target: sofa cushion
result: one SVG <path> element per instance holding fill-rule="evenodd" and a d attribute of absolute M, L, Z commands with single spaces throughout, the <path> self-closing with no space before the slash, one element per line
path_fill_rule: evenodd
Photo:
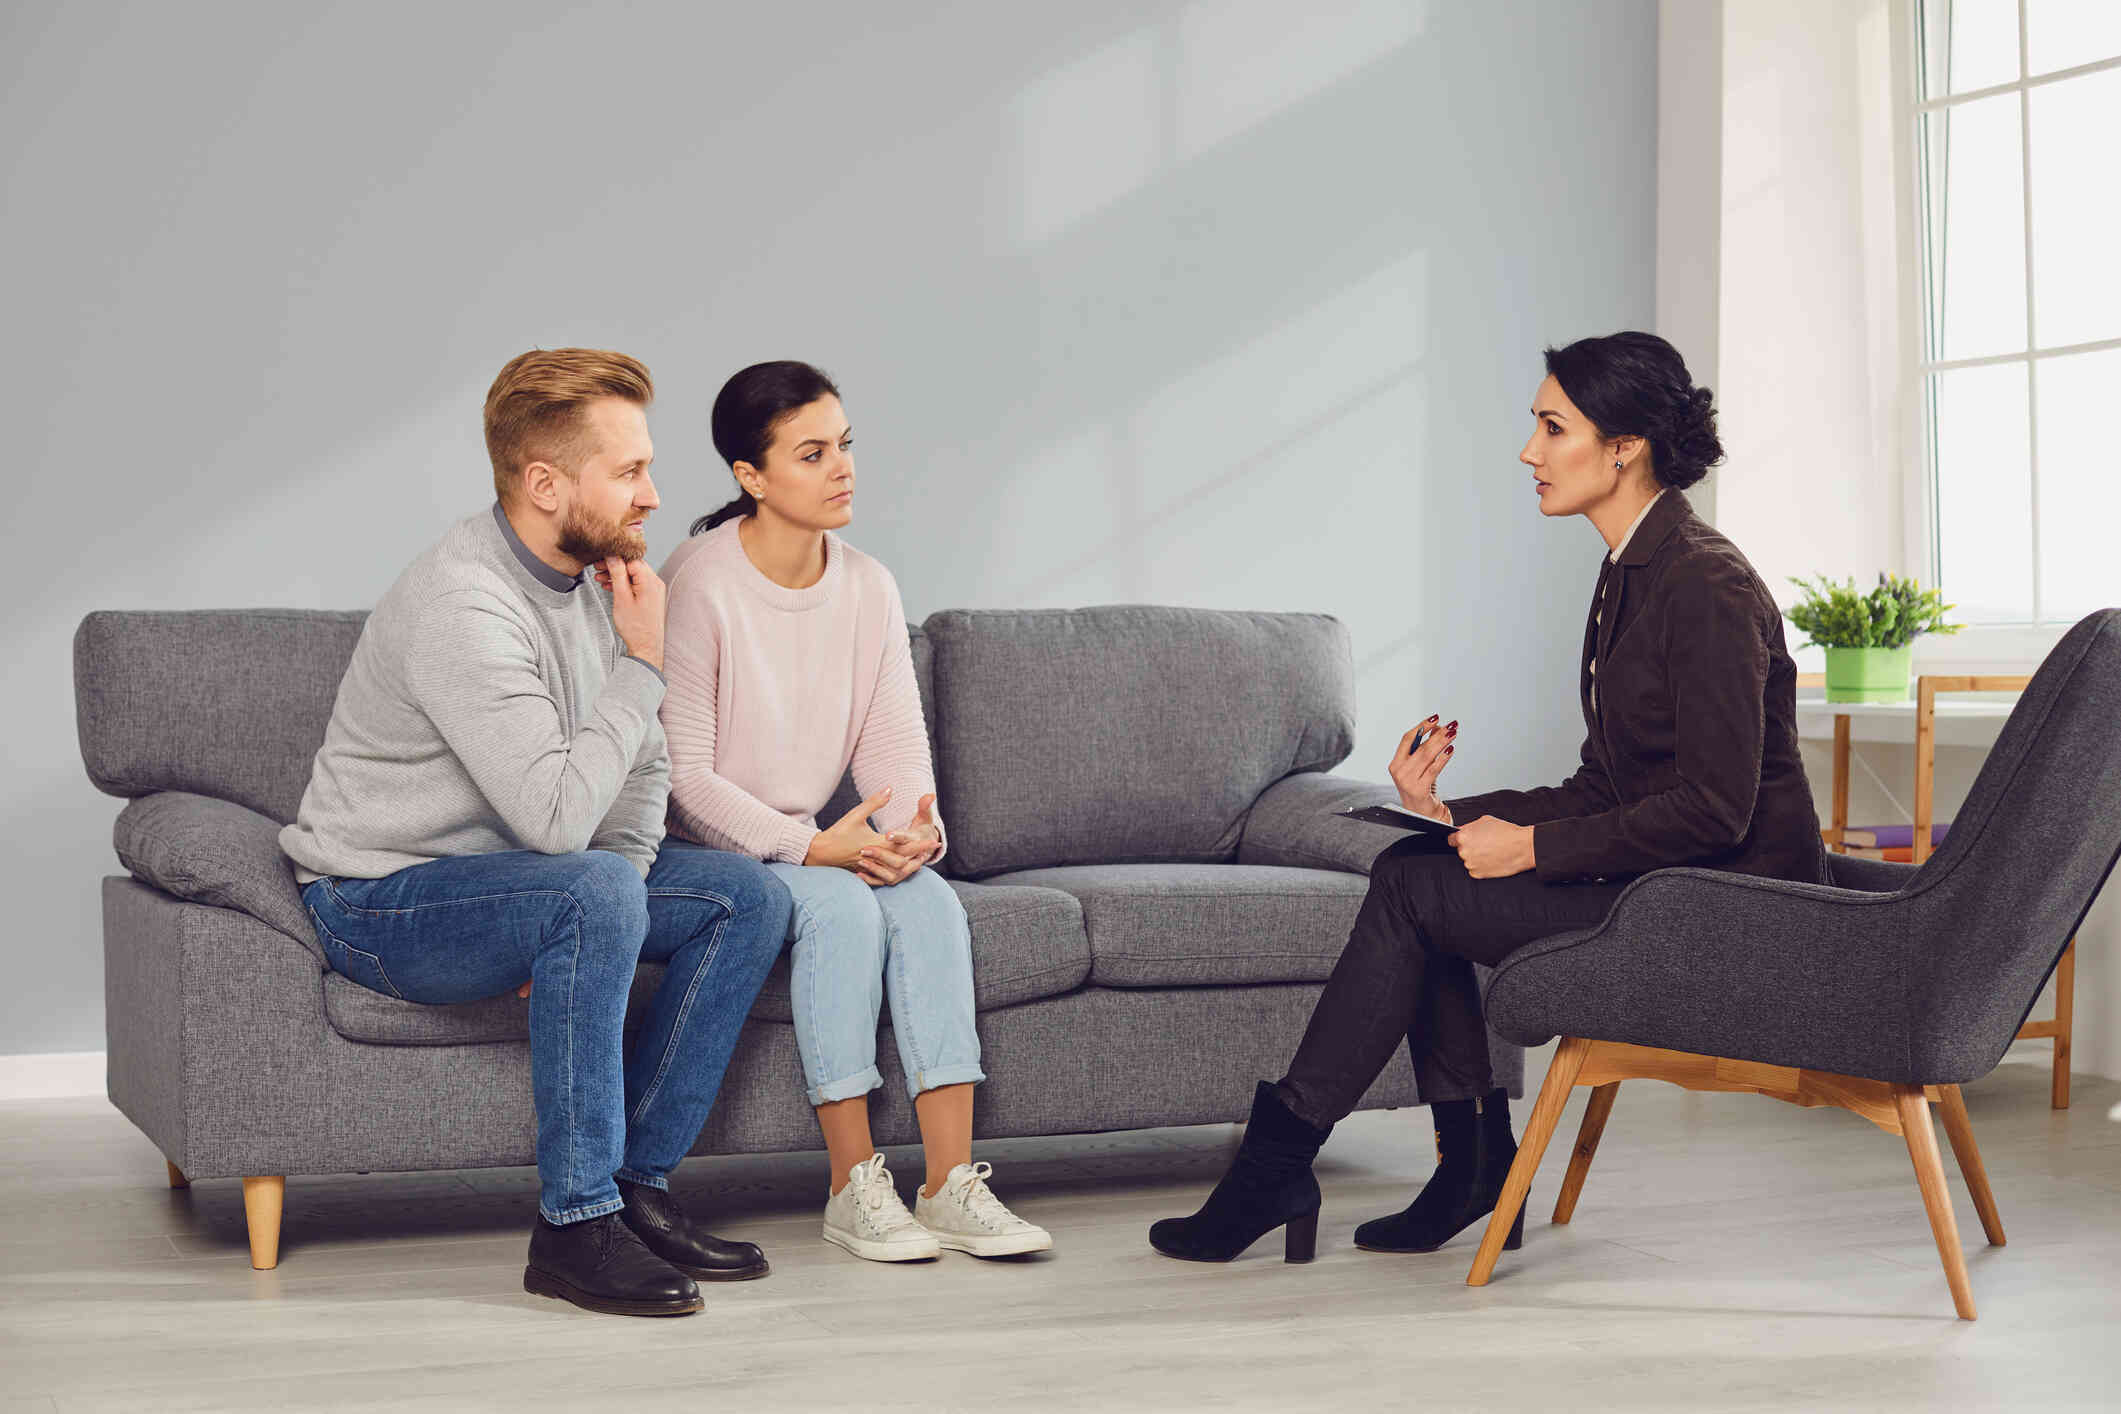
<path fill-rule="evenodd" d="M 1091 959 L 1080 905 L 1066 893 L 1031 887 L 1002 887 L 952 882 L 967 911 L 971 932 L 977 1010 L 985 1011 L 1068 992 L 1082 985 L 1090 973 Z M 385 997 L 332 972 L 324 979 L 326 1012 L 334 1028 L 348 1039 L 379 1044 L 450 1045 L 527 1039 L 527 1003 L 510 994 L 468 1003 L 432 1007 Z M 750 1012 L 754 1019 L 792 1023 L 787 957 L 783 954 Z M 626 1025 L 633 1028 L 666 969 L 660 964 L 640 965 L 629 999 Z"/>
<path fill-rule="evenodd" d="M 1147 864 L 1077 866 L 1015 872 L 990 881 L 995 884 L 1028 885 L 1063 891 L 1081 901 L 1091 954 L 1090 983 L 1118 988 L 1322 981 L 1340 955 L 1368 887 L 1367 876 L 1330 870 L 1248 865 Z"/>
<path fill-rule="evenodd" d="M 120 813 L 113 827 L 114 849 L 132 876 L 178 898 L 246 913 L 300 942 L 321 960 L 323 956 L 299 892 L 291 864 L 278 845 L 279 823 L 240 804 L 184 792 L 165 791 L 134 800 Z"/>
<path fill-rule="evenodd" d="M 1331 617 L 1128 606 L 1065 611 L 947 611 L 930 616 L 940 784 L 955 873 L 970 878 L 1043 866 L 1156 860 L 1222 861 L 1234 858 L 1247 812 L 1264 789 L 1294 771 L 1326 769 L 1344 759 L 1352 745 L 1352 665 L 1347 631 Z"/>
<path fill-rule="evenodd" d="M 292 820 L 307 785 L 313 758 L 323 739 L 339 685 L 366 618 L 365 612 L 252 611 L 98 612 L 85 617 L 74 639 L 78 735 L 83 759 L 93 783 L 110 795 L 139 796 L 158 791 L 192 792 L 242 804 L 283 824 Z"/>
<path fill-rule="evenodd" d="M 1348 808 L 1399 804 L 1396 787 L 1318 773 L 1300 773 L 1279 781 L 1262 794 L 1247 817 L 1237 857 L 1240 863 L 1330 869 L 1367 874 L 1378 854 L 1406 837 L 1405 831 L 1340 817 L 1335 813 Z"/>
<path fill-rule="evenodd" d="M 336 972 L 327 972 L 323 980 L 325 1012 L 334 1030 L 347 1039 L 368 1043 L 415 1046 L 527 1041 L 529 1001 L 509 992 L 495 997 L 449 1005 L 424 1005 L 395 999 L 367 989 Z M 667 970 L 662 963 L 639 964 L 629 996 L 624 1026 L 630 1031 L 638 1025 L 646 1005 Z"/>

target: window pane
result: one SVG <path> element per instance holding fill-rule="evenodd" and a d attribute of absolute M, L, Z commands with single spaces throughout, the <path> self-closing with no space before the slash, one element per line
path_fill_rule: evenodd
<path fill-rule="evenodd" d="M 2121 559 L 2115 555 L 2113 526 L 2109 513 L 2114 475 L 2112 409 L 2121 381 L 2121 349 L 2037 361 L 2040 480 L 2040 562 L 2043 618 L 2070 622 L 2097 608 L 2121 604 Z"/>
<path fill-rule="evenodd" d="M 1932 316 L 1932 358 L 1955 359 L 2018 351 L 2026 347 L 2023 189 L 2020 98 L 2013 92 L 1924 115 Z"/>
<path fill-rule="evenodd" d="M 2016 80 L 2020 75 L 2017 0 L 1925 0 L 1921 8 L 1926 98 L 1968 92 Z"/>
<path fill-rule="evenodd" d="M 1965 622 L 2026 621 L 2032 614 L 2031 488 L 2029 458 L 2027 369 L 2021 362 L 1947 371 L 1931 375 L 1935 436 L 1940 583 L 1946 599 L 1957 606 L 1954 619 Z"/>
<path fill-rule="evenodd" d="M 2121 5 L 2111 0 L 2029 0 L 2027 11 L 2027 36 L 2031 74 L 2036 75 L 2121 56 Z"/>
<path fill-rule="evenodd" d="M 2121 282 L 2116 282 L 2114 253 L 2117 227 L 2121 227 L 2121 196 L 2115 188 L 2114 145 L 2121 128 L 2121 68 L 2043 85 L 2030 93 L 2033 179 L 2034 290 L 2037 339 L 2045 348 L 2121 337 Z"/>

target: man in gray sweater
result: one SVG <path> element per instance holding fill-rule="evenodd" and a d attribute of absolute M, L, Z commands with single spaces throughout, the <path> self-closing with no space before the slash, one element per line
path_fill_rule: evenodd
<path fill-rule="evenodd" d="M 504 367 L 486 398 L 485 429 L 498 498 L 494 506 L 455 525 L 396 581 L 364 625 L 296 819 L 280 835 L 332 968 L 379 993 L 419 1003 L 453 1003 L 515 991 L 527 997 L 541 1195 L 525 1276 L 526 1290 L 621 1315 L 687 1314 L 703 1306 L 694 1279 L 743 1280 L 768 1270 L 756 1246 L 714 1238 L 677 1208 L 666 1181 L 702 1128 L 743 1022 L 787 936 L 789 890 L 756 860 L 663 838 L 670 764 L 657 714 L 663 694 L 664 586 L 645 561 L 644 523 L 657 506 L 645 412 L 653 392 L 647 369 L 622 353 L 564 348 L 523 354 Z M 640 960 L 669 964 L 628 1051 L 623 1031 L 630 986 Z M 609 598 L 585 572 L 595 564 L 610 578 Z"/>

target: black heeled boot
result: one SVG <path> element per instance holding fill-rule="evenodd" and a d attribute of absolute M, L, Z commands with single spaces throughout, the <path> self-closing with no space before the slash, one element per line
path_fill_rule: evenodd
<path fill-rule="evenodd" d="M 1165 1219 L 1153 1224 L 1149 1235 L 1153 1248 L 1166 1255 L 1190 1261 L 1229 1262 L 1275 1227 L 1285 1227 L 1285 1260 L 1306 1263 L 1314 1258 L 1321 1197 L 1311 1166 L 1330 1129 L 1317 1129 L 1290 1111 L 1270 1084 L 1258 1084 L 1247 1129 L 1235 1160 L 1201 1208 L 1190 1217 Z"/>
<path fill-rule="evenodd" d="M 1441 1102 L 1432 1105 L 1439 1163 L 1428 1183 L 1407 1208 L 1396 1214 L 1362 1223 L 1356 1230 L 1354 1243 L 1363 1250 L 1402 1253 L 1432 1252 L 1494 1211 L 1518 1149 L 1510 1125 L 1507 1093 L 1499 1087 L 1478 1100 Z M 1522 1245 L 1524 1209 L 1529 1206 L 1529 1195 L 1517 1214 L 1504 1246 L 1514 1251 Z"/>

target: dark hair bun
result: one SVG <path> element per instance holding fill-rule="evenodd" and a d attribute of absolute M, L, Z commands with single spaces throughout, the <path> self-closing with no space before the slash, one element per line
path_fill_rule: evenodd
<path fill-rule="evenodd" d="M 1723 461 L 1724 454 L 1716 429 L 1716 417 L 1711 390 L 1701 387 L 1691 387 L 1651 437 L 1654 469 L 1660 482 L 1683 490 L 1703 480 L 1709 468 Z"/>
<path fill-rule="evenodd" d="M 1666 339 L 1645 332 L 1624 331 L 1545 350 L 1546 367 L 1574 404 L 1608 437 L 1639 436 L 1649 441 L 1654 475 L 1661 484 L 1682 490 L 1695 485 L 1725 456 L 1717 435 L 1713 393 L 1694 384 L 1681 356 Z"/>

